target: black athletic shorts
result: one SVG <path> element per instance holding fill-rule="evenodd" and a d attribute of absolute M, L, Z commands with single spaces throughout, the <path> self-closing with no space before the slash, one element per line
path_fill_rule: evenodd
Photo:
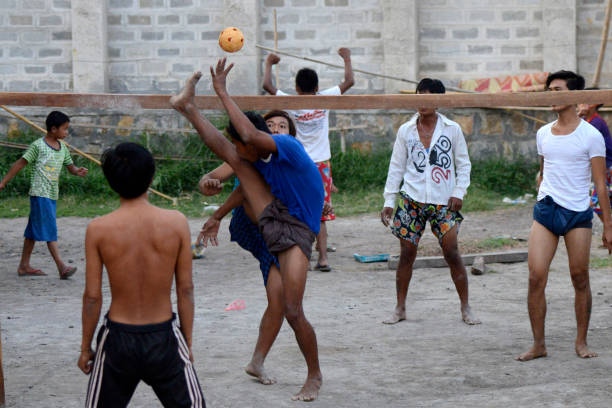
<path fill-rule="evenodd" d="M 98 333 L 96 353 L 90 377 L 85 407 L 126 407 L 130 400 L 140 380 L 151 386 L 164 407 L 205 407 L 204 397 L 194 369 L 189 357 L 189 350 L 174 314 L 168 322 L 148 325 L 132 325 L 113 322 L 107 316 Z"/>

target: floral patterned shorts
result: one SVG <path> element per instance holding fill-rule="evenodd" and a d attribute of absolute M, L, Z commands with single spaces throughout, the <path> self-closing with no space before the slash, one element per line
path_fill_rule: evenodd
<path fill-rule="evenodd" d="M 447 206 L 443 205 L 419 203 L 413 200 L 404 193 L 401 193 L 402 199 L 396 211 L 391 229 L 393 234 L 399 238 L 406 240 L 417 246 L 428 221 L 430 222 L 432 232 L 437 237 L 440 244 L 441 244 L 443 236 L 457 224 L 459 226 L 464 217 L 457 211 L 450 211 Z"/>
<path fill-rule="evenodd" d="M 332 180 L 331 165 L 329 160 L 325 161 L 316 163 L 318 169 L 321 175 L 325 192 L 324 197 L 324 202 L 331 205 L 331 190 Z M 335 220 L 335 214 L 333 210 L 330 214 L 321 217 L 321 221 L 328 221 Z"/>

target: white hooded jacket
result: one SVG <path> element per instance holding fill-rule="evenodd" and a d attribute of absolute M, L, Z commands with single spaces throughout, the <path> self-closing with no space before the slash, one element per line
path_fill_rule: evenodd
<path fill-rule="evenodd" d="M 384 191 L 384 207 L 395 207 L 398 193 L 400 190 L 414 200 L 421 203 L 447 205 L 450 197 L 463 198 L 470 183 L 470 175 L 471 165 L 465 140 L 460 126 L 443 115 L 436 113 L 438 118 L 428 153 L 420 140 L 417 129 L 418 113 L 399 128 L 391 157 L 387 179 Z"/>

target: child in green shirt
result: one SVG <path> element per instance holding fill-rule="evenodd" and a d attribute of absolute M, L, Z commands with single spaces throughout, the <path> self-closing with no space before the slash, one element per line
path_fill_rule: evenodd
<path fill-rule="evenodd" d="M 47 132 L 46 136 L 33 142 L 22 157 L 16 161 L 0 183 L 0 191 L 21 170 L 28 164 L 33 164 L 31 177 L 30 198 L 30 213 L 27 227 L 24 233 L 24 246 L 18 272 L 18 276 L 34 276 L 47 275 L 42 270 L 31 268 L 30 263 L 30 258 L 36 241 L 46 241 L 49 250 L 58 268 L 60 279 L 65 279 L 74 274 L 77 268 L 67 266 L 60 258 L 57 243 L 56 202 L 58 198 L 60 171 L 64 165 L 72 175 L 84 177 L 89 170 L 84 167 L 76 167 L 65 144 L 60 141 L 68 135 L 69 117 L 60 111 L 53 111 L 47 116 L 46 121 Z"/>

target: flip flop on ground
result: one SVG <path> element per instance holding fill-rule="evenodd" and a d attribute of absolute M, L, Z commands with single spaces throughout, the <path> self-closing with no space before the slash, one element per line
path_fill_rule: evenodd
<path fill-rule="evenodd" d="M 321 265 L 317 263 L 317 264 L 314 269 L 323 272 L 329 272 L 331 271 L 331 267 L 328 265 Z"/>
<path fill-rule="evenodd" d="M 41 270 L 39 269 L 30 269 L 32 270 L 27 270 L 24 272 L 22 272 L 18 270 L 18 276 L 46 276 L 47 274 Z"/>
<path fill-rule="evenodd" d="M 60 273 L 60 279 L 62 280 L 66 280 L 76 272 L 77 268 L 76 266 L 73 267 L 65 266 Z"/>

